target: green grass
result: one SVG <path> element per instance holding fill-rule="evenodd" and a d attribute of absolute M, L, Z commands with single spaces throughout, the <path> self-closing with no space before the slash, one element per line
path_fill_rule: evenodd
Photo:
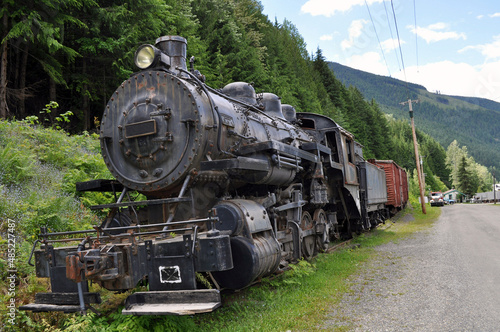
<path fill-rule="evenodd" d="M 7 265 L 8 233 L 15 236 L 16 300 L 17 305 L 33 301 L 35 292 L 47 290 L 48 286 L 46 280 L 37 280 L 34 276 L 34 268 L 27 264 L 32 244 L 36 238 L 41 226 L 47 226 L 50 231 L 74 230 L 88 228 L 97 223 L 100 218 L 87 207 L 90 205 L 109 201 L 100 193 L 87 193 L 79 195 L 75 191 L 75 183 L 96 178 L 111 177 L 100 155 L 98 135 L 87 134 L 70 136 L 62 130 L 49 129 L 38 126 L 31 126 L 20 121 L 10 121 L 0 120 L 0 304 L 0 321 L 7 323 L 5 303 L 10 300 L 6 278 L 8 272 Z M 62 315 L 29 316 L 23 312 L 17 312 L 18 324 L 15 329 L 29 331 L 48 329 L 56 324 Z M 13 223 L 15 226 L 12 231 L 6 226 Z"/>

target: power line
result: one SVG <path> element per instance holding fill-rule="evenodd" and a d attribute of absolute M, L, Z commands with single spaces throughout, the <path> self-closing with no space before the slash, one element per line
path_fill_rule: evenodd
<path fill-rule="evenodd" d="M 418 72 L 419 72 L 418 49 L 418 41 L 417 28 L 416 11 L 416 7 L 415 0 L 413 0 L 414 8 L 414 13 L 415 31 L 415 37 L 416 53 L 417 71 Z"/>
<path fill-rule="evenodd" d="M 393 3 L 393 0 L 391 0 L 391 5 L 393 13 L 396 30 L 397 35 L 401 59 L 403 70 L 406 86 L 407 89 L 408 99 L 410 99 L 409 92 L 408 81 L 407 83 L 406 73 L 405 69 L 403 56 L 402 51 L 401 44 L 398 27 L 397 23 L 396 16 Z"/>
<path fill-rule="evenodd" d="M 391 39 L 392 41 L 395 54 L 398 65 L 398 68 L 401 72 L 401 66 L 399 60 L 399 59 L 394 41 L 394 39 L 390 21 L 385 1 L 383 1 L 387 21 L 391 36 Z"/>
<path fill-rule="evenodd" d="M 379 44 L 382 55 L 386 66 L 389 74 L 389 76 L 391 76 L 389 67 L 387 62 L 385 56 L 378 34 L 374 23 L 370 10 L 366 0 L 365 0 L 365 4 L 368 11 L 371 22 Z"/>

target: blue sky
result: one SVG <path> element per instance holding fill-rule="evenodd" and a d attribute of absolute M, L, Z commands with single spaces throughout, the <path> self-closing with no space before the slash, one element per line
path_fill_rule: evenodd
<path fill-rule="evenodd" d="M 328 61 L 333 61 L 358 69 L 423 85 L 431 92 L 439 91 L 443 94 L 480 97 L 500 102 L 500 3 L 496 0 L 433 0 L 368 0 L 338 0 L 261 0 L 265 13 L 273 23 L 276 17 L 280 24 L 285 18 L 295 25 L 306 42 L 309 53 L 314 53 L 319 46 Z M 394 17 L 394 9 L 404 65 L 403 69 Z"/>

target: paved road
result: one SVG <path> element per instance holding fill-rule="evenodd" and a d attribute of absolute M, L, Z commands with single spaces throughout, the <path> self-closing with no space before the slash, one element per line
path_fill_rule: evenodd
<path fill-rule="evenodd" d="M 353 280 L 352 293 L 345 296 L 339 308 L 333 310 L 331 315 L 332 319 L 325 324 L 326 329 L 341 326 L 345 329 L 355 331 L 500 331 L 500 207 L 480 204 L 474 205 L 455 205 L 442 207 L 442 214 L 431 230 L 418 233 L 413 237 L 396 244 L 391 243 L 377 248 L 380 254 L 367 271 Z"/>

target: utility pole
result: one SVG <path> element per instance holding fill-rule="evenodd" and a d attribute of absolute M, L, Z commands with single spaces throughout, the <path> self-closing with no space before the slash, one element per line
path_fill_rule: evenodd
<path fill-rule="evenodd" d="M 421 208 L 423 213 L 426 214 L 426 209 L 424 195 L 424 190 L 422 180 L 422 173 L 420 168 L 418 148 L 413 114 L 412 103 L 419 103 L 419 99 L 415 100 L 408 99 L 408 101 L 399 103 L 402 105 L 409 104 L 409 113 L 411 121 L 412 132 L 414 145 L 415 155 L 416 166 L 418 178 L 420 192 Z"/>
<path fill-rule="evenodd" d="M 496 186 L 495 171 L 493 171 L 493 189 L 494 201 L 495 206 L 496 204 Z"/>
<path fill-rule="evenodd" d="M 420 155 L 420 162 L 422 181 L 422 186 L 424 189 L 424 193 L 425 195 L 426 181 L 426 173 L 423 172 L 423 158 L 427 157 L 425 156 Z"/>

